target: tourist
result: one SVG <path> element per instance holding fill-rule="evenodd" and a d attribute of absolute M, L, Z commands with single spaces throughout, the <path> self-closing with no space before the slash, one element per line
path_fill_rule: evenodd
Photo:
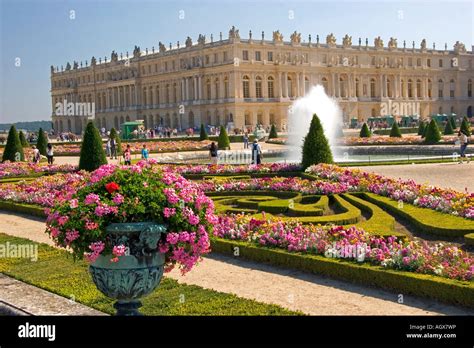
<path fill-rule="evenodd" d="M 124 159 L 125 165 L 131 165 L 131 153 L 130 144 L 127 144 L 126 150 L 125 150 L 123 155 Z"/>
<path fill-rule="evenodd" d="M 54 157 L 53 147 L 51 143 L 48 143 L 47 146 L 47 155 L 48 165 L 52 165 L 54 160 L 53 155 Z"/>
<path fill-rule="evenodd" d="M 142 149 L 141 152 L 142 160 L 143 158 L 146 162 L 147 161 L 149 156 L 149 152 L 147 148 L 146 149 L 146 144 L 144 144 Z"/>
<path fill-rule="evenodd" d="M 33 162 L 34 164 L 38 164 L 40 162 L 41 156 L 39 149 L 35 146 L 31 147 L 33 148 Z"/>
<path fill-rule="evenodd" d="M 256 138 L 253 142 L 252 147 L 252 164 L 257 164 L 257 165 L 261 164 L 262 156 L 262 151 L 261 147 L 258 143 L 258 141 Z"/>
<path fill-rule="evenodd" d="M 211 164 L 216 165 L 218 162 L 218 150 L 216 145 L 215 142 L 212 142 L 209 149 L 209 153 L 211 160 Z"/>
<path fill-rule="evenodd" d="M 466 158 L 468 163 L 470 162 L 470 161 L 469 157 L 466 156 L 466 152 L 465 154 L 468 144 L 468 137 L 461 129 L 458 133 L 458 138 L 460 146 L 460 159 L 459 164 L 462 164 L 463 162 L 463 158 Z"/>
<path fill-rule="evenodd" d="M 106 156 L 110 157 L 111 155 L 111 142 L 110 138 L 109 138 L 106 143 Z"/>
<path fill-rule="evenodd" d="M 249 145 L 248 147 L 249 143 L 249 138 L 247 133 L 245 133 L 243 137 L 244 149 L 248 149 Z"/>
<path fill-rule="evenodd" d="M 117 146 L 115 138 L 110 138 L 110 159 L 114 159 L 113 158 L 117 159 L 117 151 L 116 146 Z"/>

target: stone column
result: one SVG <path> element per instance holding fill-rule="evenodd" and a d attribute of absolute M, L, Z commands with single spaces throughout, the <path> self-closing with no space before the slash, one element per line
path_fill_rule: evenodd
<path fill-rule="evenodd" d="M 284 88 L 284 96 L 286 99 L 289 95 L 288 94 L 288 76 L 287 72 L 284 72 L 283 76 Z"/>
<path fill-rule="evenodd" d="M 298 73 L 297 72 L 295 76 L 296 84 L 296 90 L 295 97 L 301 96 L 300 95 L 300 90 L 301 86 L 300 79 L 300 74 Z"/>
<path fill-rule="evenodd" d="M 334 73 L 331 74 L 332 80 L 332 95 L 333 97 L 337 97 L 336 92 L 336 74 Z"/>
<path fill-rule="evenodd" d="M 185 100 L 188 101 L 190 96 L 189 89 L 190 85 L 189 87 L 189 77 L 186 77 L 185 80 Z"/>
<path fill-rule="evenodd" d="M 381 74 L 379 77 L 379 85 L 380 97 L 383 97 L 383 77 Z"/>
<path fill-rule="evenodd" d="M 280 72 L 278 72 L 278 97 L 281 98 L 283 97 L 282 90 L 282 73 Z"/>
<path fill-rule="evenodd" d="M 200 74 L 198 77 L 198 99 L 201 100 L 202 98 L 202 77 Z"/>

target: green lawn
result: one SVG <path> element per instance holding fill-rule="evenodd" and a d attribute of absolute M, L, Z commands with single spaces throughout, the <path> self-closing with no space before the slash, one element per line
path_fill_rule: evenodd
<path fill-rule="evenodd" d="M 38 244 L 38 262 L 33 262 L 28 259 L 0 258 L 0 272 L 25 282 L 69 298 L 74 297 L 76 301 L 106 313 L 111 314 L 115 313 L 112 300 L 101 294 L 95 287 L 87 270 L 87 264 L 82 261 L 74 262 L 70 256 L 64 251 L 42 244 L 35 243 L 29 240 L 9 236 L 4 234 L 0 234 L 0 245 L 8 242 L 17 244 L 30 243 Z M 156 291 L 149 296 L 143 299 L 142 313 L 148 315 L 297 315 L 302 313 L 294 312 L 275 305 L 271 305 L 240 298 L 233 295 L 205 289 L 198 286 L 178 284 L 175 280 L 165 277 Z"/>

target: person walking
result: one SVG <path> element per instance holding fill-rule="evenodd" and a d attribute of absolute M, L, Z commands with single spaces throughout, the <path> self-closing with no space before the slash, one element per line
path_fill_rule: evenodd
<path fill-rule="evenodd" d="M 213 142 L 212 142 L 209 149 L 209 155 L 211 160 L 211 164 L 213 165 L 217 165 L 218 163 L 218 150 L 216 144 Z"/>
<path fill-rule="evenodd" d="M 468 144 L 468 137 L 464 132 L 460 130 L 458 133 L 458 138 L 460 145 L 460 159 L 459 164 L 462 164 L 463 162 L 463 158 L 466 158 L 468 164 L 470 162 L 470 158 L 466 156 L 466 151 Z"/>
<path fill-rule="evenodd" d="M 48 165 L 52 165 L 54 161 L 54 157 L 53 147 L 51 143 L 48 143 L 47 146 L 47 155 Z"/>
<path fill-rule="evenodd" d="M 110 138 L 109 138 L 106 143 L 106 156 L 109 157 L 111 156 L 111 144 L 110 144 L 111 142 Z"/>
<path fill-rule="evenodd" d="M 140 157 L 146 161 L 148 161 L 149 153 L 148 149 L 146 148 L 146 144 L 144 144 L 142 149 L 141 152 L 141 156 L 143 157 Z"/>
<path fill-rule="evenodd" d="M 245 133 L 243 137 L 244 149 L 248 149 L 249 147 L 249 137 L 247 133 Z"/>
<path fill-rule="evenodd" d="M 41 156 L 39 149 L 35 146 L 31 147 L 33 148 L 33 159 L 32 159 L 34 164 L 38 164 L 40 162 Z"/>
<path fill-rule="evenodd" d="M 131 165 L 131 153 L 130 144 L 127 144 L 126 150 L 125 150 L 123 155 L 124 159 L 125 165 Z"/>
<path fill-rule="evenodd" d="M 257 164 L 257 165 L 261 164 L 262 156 L 262 151 L 261 147 L 258 143 L 258 141 L 256 138 L 253 142 L 252 147 L 252 164 Z"/>
<path fill-rule="evenodd" d="M 117 155 L 116 142 L 115 138 L 110 138 L 110 159 L 114 159 L 113 158 L 117 159 Z"/>

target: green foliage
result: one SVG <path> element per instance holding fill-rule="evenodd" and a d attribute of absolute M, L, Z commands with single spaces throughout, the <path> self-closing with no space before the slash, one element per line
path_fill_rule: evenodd
<path fill-rule="evenodd" d="M 220 133 L 218 139 L 218 149 L 230 149 L 230 141 L 226 130 L 224 126 L 222 124 L 220 128 Z"/>
<path fill-rule="evenodd" d="M 461 124 L 460 130 L 469 137 L 471 134 L 470 128 L 470 124 L 467 118 L 468 117 L 464 117 Z"/>
<path fill-rule="evenodd" d="M 46 136 L 45 137 L 45 133 L 41 127 L 38 132 L 38 137 L 36 146 L 41 154 L 41 155 L 46 156 L 47 154 L 47 148 L 48 140 Z"/>
<path fill-rule="evenodd" d="M 23 148 L 28 147 L 29 147 L 29 144 L 22 130 L 21 132 L 20 130 L 19 135 L 20 142 Z"/>
<path fill-rule="evenodd" d="M 203 124 L 201 123 L 200 133 L 200 137 L 199 139 L 200 141 L 207 140 L 209 138 L 207 133 Z"/>
<path fill-rule="evenodd" d="M 474 233 L 472 233 L 464 235 L 464 240 L 465 244 L 470 246 L 474 246 Z"/>
<path fill-rule="evenodd" d="M 448 120 L 446 123 L 444 131 L 444 135 L 450 135 L 454 134 L 454 132 L 451 121 Z"/>
<path fill-rule="evenodd" d="M 427 144 L 434 144 L 438 143 L 441 139 L 441 135 L 437 124 L 435 120 L 433 118 L 427 127 L 426 126 L 425 135 L 425 141 L 423 141 Z"/>
<path fill-rule="evenodd" d="M 367 123 L 364 123 L 361 129 L 360 134 L 360 138 L 367 138 L 371 137 L 371 133 L 367 125 Z"/>
<path fill-rule="evenodd" d="M 276 127 L 273 123 L 271 126 L 271 129 L 268 137 L 268 139 L 278 138 L 278 135 Z"/>
<path fill-rule="evenodd" d="M 393 122 L 393 124 L 390 133 L 390 137 L 397 137 L 401 138 L 402 136 L 401 132 L 398 126 L 397 122 Z"/>
<path fill-rule="evenodd" d="M 328 140 L 324 134 L 323 128 L 317 115 L 313 113 L 313 116 L 310 127 L 309 131 L 305 137 L 302 149 L 302 164 L 303 170 L 314 164 L 323 163 L 333 163 L 333 158 L 331 150 L 329 146 Z"/>
<path fill-rule="evenodd" d="M 426 125 L 424 121 L 420 121 L 419 125 L 418 132 L 417 134 L 423 137 L 424 137 L 424 133 L 425 131 Z"/>
<path fill-rule="evenodd" d="M 10 128 L 8 135 L 6 146 L 5 146 L 2 158 L 2 162 L 7 161 L 15 162 L 17 158 L 16 153 L 20 153 L 20 161 L 24 161 L 24 153 L 23 148 L 21 144 L 19 136 L 14 125 L 13 124 Z"/>
<path fill-rule="evenodd" d="M 211 245 L 213 251 L 233 256 L 235 247 L 239 247 L 239 257 L 257 262 L 261 262 L 283 267 L 358 283 L 367 286 L 374 286 L 384 289 L 390 289 L 400 293 L 432 298 L 441 301 L 458 305 L 474 308 L 474 283 L 455 280 L 424 274 L 395 270 L 391 270 L 365 263 L 360 264 L 336 258 L 329 258 L 319 255 L 292 253 L 280 249 L 257 246 L 246 242 L 212 238 Z"/>
<path fill-rule="evenodd" d="M 449 120 L 449 121 L 451 124 L 452 129 L 455 130 L 457 127 L 456 122 L 454 117 L 450 117 Z"/>
<path fill-rule="evenodd" d="M 108 298 L 99 292 L 94 284 L 88 271 L 88 264 L 83 261 L 73 262 L 71 257 L 67 258 L 68 252 L 28 240 L 0 234 L 0 243 L 4 245 L 8 242 L 14 245 L 33 244 L 38 245 L 38 262 L 33 262 L 26 258 L 0 258 L 0 272 L 33 285 L 67 298 L 74 294 L 75 301 L 109 314 L 114 314 L 113 299 Z M 302 313 L 288 310 L 276 305 L 262 303 L 252 300 L 240 298 L 235 295 L 202 288 L 198 286 L 181 284 L 171 278 L 163 277 L 159 287 L 150 295 L 142 299 L 143 307 L 139 310 L 146 315 L 240 315 L 301 315 Z M 179 298 L 184 296 L 186 300 L 183 304 Z"/>
<path fill-rule="evenodd" d="M 81 147 L 79 165 L 79 170 L 94 171 L 102 165 L 107 164 L 106 154 L 103 148 L 103 144 L 98 130 L 93 123 L 94 122 L 89 122 L 86 127 L 84 134 L 83 141 Z"/>
<path fill-rule="evenodd" d="M 29 132 L 37 131 L 39 128 L 43 128 L 44 130 L 49 132 L 52 128 L 52 124 L 51 120 L 47 121 L 36 121 L 18 122 L 11 124 L 13 123 L 0 124 L 0 130 L 8 130 L 13 124 L 18 129 L 23 129 Z M 58 131 L 57 129 L 56 132 Z"/>
<path fill-rule="evenodd" d="M 114 140 L 115 138 L 117 155 L 121 155 L 122 153 L 122 146 L 121 139 L 115 128 L 113 127 L 110 132 L 110 134 L 109 138 Z"/>

